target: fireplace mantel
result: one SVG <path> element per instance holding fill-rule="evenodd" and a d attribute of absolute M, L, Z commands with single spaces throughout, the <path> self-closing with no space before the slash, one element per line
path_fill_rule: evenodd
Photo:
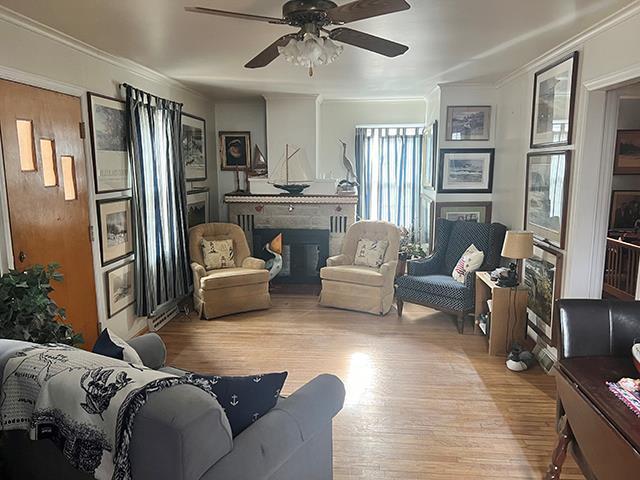
<path fill-rule="evenodd" d="M 309 204 L 337 205 L 348 204 L 354 205 L 358 203 L 358 197 L 355 195 L 290 195 L 286 194 L 270 195 L 236 194 L 227 194 L 224 199 L 225 203 L 230 204 Z"/>

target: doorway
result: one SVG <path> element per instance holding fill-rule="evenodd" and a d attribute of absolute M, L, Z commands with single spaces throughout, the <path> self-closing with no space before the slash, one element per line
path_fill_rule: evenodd
<path fill-rule="evenodd" d="M 55 284 L 52 297 L 60 307 L 66 309 L 67 321 L 85 339 L 84 348 L 92 348 L 98 335 L 98 322 L 89 212 L 88 189 L 83 137 L 81 98 L 0 79 L 0 132 L 4 165 L 13 259 L 16 270 L 22 270 L 38 264 L 43 265 L 58 263 L 64 278 L 63 282 Z"/>

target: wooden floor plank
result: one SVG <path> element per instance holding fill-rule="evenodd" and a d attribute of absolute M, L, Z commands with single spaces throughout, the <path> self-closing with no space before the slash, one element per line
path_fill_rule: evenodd
<path fill-rule="evenodd" d="M 458 335 L 451 317 L 419 306 L 407 305 L 402 319 L 398 319 L 394 311 L 383 317 L 318 307 L 316 297 L 308 295 L 274 295 L 271 310 L 232 316 L 213 321 L 201 321 L 192 317 L 174 320 L 160 332 L 167 345 L 170 364 L 198 372 L 225 375 L 239 375 L 286 370 L 290 373 L 283 393 L 288 395 L 320 373 L 335 373 L 345 382 L 347 393 L 345 408 L 334 422 L 334 471 L 336 480 L 421 479 L 446 480 L 477 479 L 539 479 L 543 477 L 555 442 L 555 381 L 538 367 L 523 373 L 507 371 L 503 359 L 487 356 L 485 337 L 472 335 L 470 325 L 465 335 Z M 562 480 L 584 480 L 575 464 L 568 460 Z"/>

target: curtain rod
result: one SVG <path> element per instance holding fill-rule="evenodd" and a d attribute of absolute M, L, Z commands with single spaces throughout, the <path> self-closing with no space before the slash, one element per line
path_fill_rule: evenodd
<path fill-rule="evenodd" d="M 381 128 L 424 128 L 426 124 L 418 123 L 410 123 L 408 124 L 374 124 L 360 125 L 356 125 L 356 128 L 368 128 L 372 129 Z"/>
<path fill-rule="evenodd" d="M 156 95 L 140 90 L 133 86 L 128 84 L 129 83 L 120 83 L 120 89 L 130 87 L 140 91 L 144 93 L 152 96 L 158 98 L 163 98 Z M 172 100 L 166 99 L 167 100 L 179 105 L 183 108 L 184 104 L 180 102 L 177 102 Z"/>

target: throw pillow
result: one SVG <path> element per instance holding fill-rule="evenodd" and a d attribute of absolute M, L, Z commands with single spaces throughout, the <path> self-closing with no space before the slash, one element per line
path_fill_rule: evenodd
<path fill-rule="evenodd" d="M 484 253 L 472 244 L 463 254 L 452 272 L 452 277 L 457 281 L 464 284 L 466 276 L 470 273 L 474 272 L 480 268 L 484 260 Z"/>
<path fill-rule="evenodd" d="M 238 377 L 209 376 L 194 374 L 195 377 L 204 378 L 210 380 L 212 384 L 212 389 L 225 412 L 232 430 L 233 437 L 235 437 L 248 427 L 275 407 L 286 379 L 288 372 Z"/>
<path fill-rule="evenodd" d="M 236 267 L 234 257 L 233 240 L 229 239 L 221 240 L 210 240 L 202 239 L 202 248 L 205 266 L 206 270 L 212 270 L 228 268 Z"/>
<path fill-rule="evenodd" d="M 137 352 L 123 340 L 110 330 L 105 327 L 95 344 L 92 351 L 94 353 L 124 361 L 136 365 L 143 365 L 143 362 Z"/>
<path fill-rule="evenodd" d="M 379 268 L 384 262 L 385 254 L 389 244 L 387 240 L 376 240 L 361 239 L 358 243 L 355 256 L 355 265 L 368 266 L 368 267 Z"/>

